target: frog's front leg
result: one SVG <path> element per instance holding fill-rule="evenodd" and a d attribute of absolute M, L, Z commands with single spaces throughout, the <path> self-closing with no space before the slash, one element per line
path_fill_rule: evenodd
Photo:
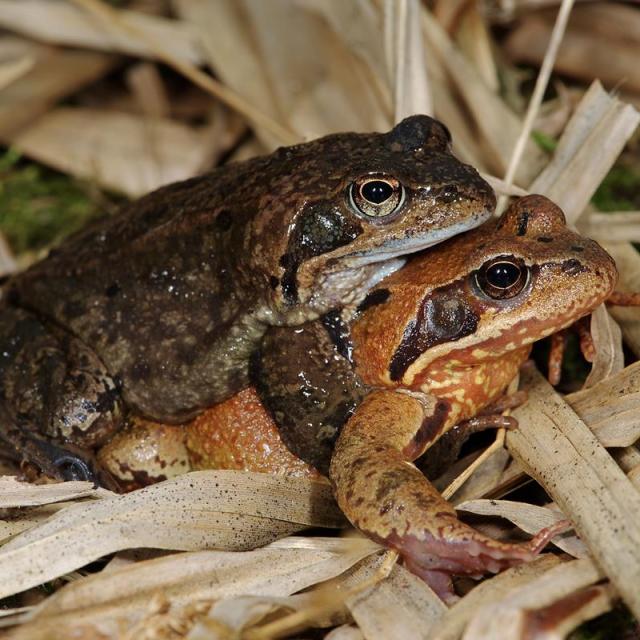
<path fill-rule="evenodd" d="M 370 394 L 347 422 L 336 444 L 330 468 L 330 476 L 339 505 L 351 522 L 369 536 L 398 551 L 404 558 L 408 568 L 425 579 L 444 600 L 452 594 L 450 575 L 478 575 L 489 571 L 494 572 L 532 559 L 557 532 L 556 528 L 544 530 L 526 543 L 503 543 L 487 537 L 459 520 L 453 507 L 447 503 L 419 470 L 411 463 L 435 437 L 448 427 L 452 419 L 449 402 L 428 397 L 383 390 Z"/>
<path fill-rule="evenodd" d="M 0 313 L 0 438 L 8 444 L 19 458 L 35 464 L 46 474 L 63 479 L 86 479 L 111 487 L 114 482 L 98 467 L 91 450 L 105 441 L 121 424 L 120 394 L 116 384 L 97 355 L 82 342 L 62 329 L 43 320 L 27 311 L 6 307 Z"/>

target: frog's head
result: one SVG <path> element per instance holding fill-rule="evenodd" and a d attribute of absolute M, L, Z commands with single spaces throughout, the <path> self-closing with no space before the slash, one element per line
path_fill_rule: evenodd
<path fill-rule="evenodd" d="M 301 308 L 315 314 L 360 299 L 367 290 L 402 264 L 398 257 L 423 249 L 476 226 L 487 220 L 495 206 L 495 196 L 490 187 L 473 168 L 460 162 L 451 153 L 449 132 L 440 122 L 426 116 L 411 116 L 386 133 L 333 135 L 302 145 L 281 149 L 272 156 L 266 193 L 257 204 L 260 211 L 253 224 L 252 240 L 263 245 L 254 254 L 259 271 L 268 275 L 273 292 L 272 307 L 289 315 Z"/>
<path fill-rule="evenodd" d="M 597 243 L 570 230 L 560 209 L 545 197 L 536 195 L 521 198 L 498 220 L 492 220 L 480 228 L 446 243 L 418 257 L 371 292 L 363 304 L 367 308 L 354 327 L 354 341 L 365 382 L 376 384 L 415 386 L 438 370 L 446 368 L 448 375 L 499 359 L 517 351 L 526 354 L 531 343 L 566 327 L 590 312 L 609 296 L 618 280 L 614 261 Z"/>

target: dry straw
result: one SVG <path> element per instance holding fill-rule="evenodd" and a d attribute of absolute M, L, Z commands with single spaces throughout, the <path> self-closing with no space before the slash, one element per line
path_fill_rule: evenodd
<path fill-rule="evenodd" d="M 622 367 L 621 336 L 640 357 L 640 317 L 634 310 L 595 313 L 592 329 L 598 352 L 587 390 L 561 397 L 532 370 L 522 376 L 531 400 L 515 412 L 521 426 L 482 454 L 460 461 L 440 481 L 462 512 L 501 519 L 491 533 L 511 538 L 514 525 L 528 534 L 568 516 L 577 528 L 555 541 L 560 549 L 484 581 L 449 608 L 377 545 L 361 537 L 292 536 L 307 527 L 346 527 L 325 483 L 232 472 L 200 472 L 121 497 L 81 484 L 31 486 L 4 477 L 0 481 L 0 595 L 7 596 L 62 577 L 70 582 L 35 606 L 3 612 L 0 625 L 15 625 L 9 638 L 95 637 L 98 628 L 105 637 L 265 638 L 283 636 L 309 626 L 334 627 L 330 639 L 407 637 L 445 640 L 524 637 L 539 620 L 548 620 L 554 637 L 564 637 L 581 622 L 609 609 L 619 596 L 639 617 L 640 547 L 640 455 L 637 450 L 640 366 Z M 171 17 L 109 7 L 98 0 L 0 0 L 0 25 L 9 32 L 0 39 L 0 139 L 68 174 L 132 195 L 200 171 L 232 149 L 235 160 L 336 130 L 385 130 L 408 112 L 432 112 L 450 126 L 457 155 L 478 167 L 500 194 L 547 194 L 564 209 L 570 222 L 602 238 L 618 262 L 623 288 L 640 291 L 640 257 L 627 241 L 639 238 L 637 212 L 604 217 L 589 210 L 589 200 L 638 125 L 638 112 L 624 100 L 610 95 L 597 83 L 550 109 L 563 134 L 551 159 L 531 141 L 530 132 L 554 62 L 570 70 L 567 42 L 573 47 L 585 34 L 601 43 L 614 33 L 618 48 L 630 41 L 638 10 L 613 6 L 605 18 L 598 3 L 577 3 L 567 28 L 570 1 L 530 0 L 490 3 L 500 16 L 521 16 L 504 49 L 516 57 L 528 33 L 556 34 L 534 61 L 543 66 L 524 120 L 497 90 L 499 77 L 514 84 L 516 75 L 497 49 L 479 3 L 435 2 L 433 14 L 417 1 L 282 0 L 278 2 L 173 0 Z M 142 61 L 128 72 L 129 93 L 96 102 L 80 91 L 123 65 L 123 55 Z M 555 504 L 540 506 L 494 498 L 531 476 L 541 483 Z M 174 93 L 154 66 L 163 61 L 191 84 L 189 91 Z M 106 567 L 81 578 L 83 566 L 114 553 Z M 244 142 L 245 123 L 250 123 L 256 137 Z M 550 14 L 530 14 L 540 4 L 552 7 Z M 615 461 L 604 447 L 616 447 Z"/>

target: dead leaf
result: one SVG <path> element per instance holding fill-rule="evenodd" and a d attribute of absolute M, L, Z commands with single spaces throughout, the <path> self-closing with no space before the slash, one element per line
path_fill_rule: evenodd
<path fill-rule="evenodd" d="M 74 570 L 114 551 L 141 547 L 181 550 L 210 549 L 243 550 L 255 548 L 309 526 L 340 526 L 345 521 L 334 502 L 328 484 L 296 478 L 281 478 L 264 474 L 227 471 L 204 471 L 184 475 L 132 493 L 86 504 L 77 504 L 58 513 L 46 522 L 15 537 L 0 549 L 1 598 L 37 585 Z"/>

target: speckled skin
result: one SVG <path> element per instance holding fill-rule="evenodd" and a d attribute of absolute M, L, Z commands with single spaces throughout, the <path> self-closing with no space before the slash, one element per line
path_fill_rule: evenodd
<path fill-rule="evenodd" d="M 339 505 L 352 523 L 370 536 L 400 551 L 413 571 L 424 577 L 444 597 L 450 592 L 450 574 L 474 574 L 496 570 L 533 558 L 553 533 L 544 531 L 526 544 L 497 543 L 455 519 L 455 512 L 411 463 L 454 425 L 475 415 L 502 394 L 528 356 L 531 343 L 568 326 L 606 300 L 618 280 L 614 261 L 599 245 L 568 230 L 562 212 L 543 196 L 530 196 L 517 201 L 502 218 L 448 242 L 418 258 L 379 285 L 389 292 L 386 302 L 366 310 L 352 328 L 357 371 L 364 383 L 379 389 L 368 395 L 342 430 L 335 447 L 329 471 Z M 520 293 L 508 299 L 494 300 L 481 291 L 478 276 L 483 266 L 502 256 L 526 266 L 529 275 Z"/>
<path fill-rule="evenodd" d="M 348 369 L 349 336 L 330 323 L 332 336 L 341 336 L 336 346 L 319 322 L 293 330 L 271 329 L 273 353 L 262 352 L 263 371 L 272 375 L 262 386 L 263 399 L 283 413 L 291 402 L 293 418 L 275 412 L 284 442 L 304 458 L 318 459 L 318 448 L 333 447 L 329 473 L 339 505 L 353 524 L 372 538 L 399 551 L 412 571 L 423 577 L 445 599 L 452 595 L 450 575 L 484 573 L 532 559 L 558 530 L 546 528 L 528 542 L 516 544 L 494 541 L 458 520 L 455 511 L 412 463 L 459 422 L 475 416 L 502 394 L 528 356 L 531 343 L 565 327 L 592 310 L 609 296 L 618 278 L 614 262 L 599 245 L 568 230 L 562 212 L 543 196 L 529 196 L 518 201 L 500 218 L 414 258 L 409 265 L 380 283 L 369 295 L 351 329 L 355 370 Z M 251 451 L 259 451 L 262 445 L 278 447 L 252 392 L 245 397 L 236 396 L 202 414 L 208 428 L 190 432 L 190 446 L 199 452 L 199 465 L 226 466 L 225 459 L 244 458 L 245 469 L 267 470 L 262 460 L 248 461 L 232 432 L 251 433 Z M 526 276 L 518 293 L 509 298 L 493 299 L 481 287 L 483 267 L 503 258 L 521 265 Z M 329 424 L 336 428 L 328 439 L 316 438 Z M 353 415 L 335 409 L 345 402 L 352 403 Z M 297 439 L 292 425 L 297 423 L 303 434 Z M 317 354 L 313 349 L 313 340 L 318 339 Z M 211 444 L 224 448 L 212 452 Z M 334 448 L 333 438 L 342 429 Z"/>
<path fill-rule="evenodd" d="M 68 444 L 83 447 L 99 445 L 118 427 L 124 406 L 144 416 L 170 423 L 184 422 L 211 404 L 223 400 L 248 385 L 248 360 L 269 325 L 296 325 L 363 297 L 370 287 L 403 264 L 398 257 L 424 248 L 482 223 L 495 207 L 494 193 L 474 169 L 458 161 L 451 153 L 447 128 L 427 116 L 412 116 L 385 134 L 338 134 L 293 147 L 162 188 L 73 237 L 39 263 L 10 280 L 3 288 L 0 347 L 0 385 L 3 419 L 0 436 L 51 475 L 61 475 L 58 462 Z M 401 203 L 391 216 L 373 217 L 358 210 L 349 194 L 351 185 L 373 174 L 400 184 Z M 65 388 L 67 333 L 96 361 L 78 389 Z M 57 352 L 56 362 L 42 365 L 43 355 L 12 347 L 24 332 L 46 335 L 47 349 Z M 49 404 L 85 406 L 84 413 L 70 417 L 49 414 Z M 47 368 L 56 370 L 53 382 Z"/>
<path fill-rule="evenodd" d="M 227 401 L 214 406 L 201 414 L 184 427 L 185 441 L 193 469 L 224 469 L 247 470 L 291 476 L 319 478 L 321 474 L 292 453 L 282 442 L 277 427 L 265 409 L 253 388 L 250 387 L 233 396 L 233 402 Z"/>

